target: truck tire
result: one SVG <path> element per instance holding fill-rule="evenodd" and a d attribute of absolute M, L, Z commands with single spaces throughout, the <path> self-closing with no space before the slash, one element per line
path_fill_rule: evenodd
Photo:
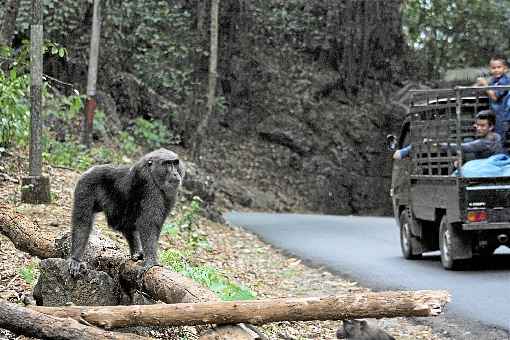
<path fill-rule="evenodd" d="M 460 242 L 460 237 L 454 225 L 448 222 L 446 214 L 441 219 L 439 231 L 439 243 L 441 262 L 443 267 L 448 270 L 457 270 L 461 268 L 464 261 L 454 258 L 454 254 L 457 252 L 456 245 Z"/>
<path fill-rule="evenodd" d="M 407 208 L 400 214 L 400 238 L 401 250 L 404 258 L 409 260 L 414 259 L 419 259 L 422 255 L 415 246 L 418 241 L 412 234 L 411 231 L 412 230 L 411 223 L 416 223 Z"/>

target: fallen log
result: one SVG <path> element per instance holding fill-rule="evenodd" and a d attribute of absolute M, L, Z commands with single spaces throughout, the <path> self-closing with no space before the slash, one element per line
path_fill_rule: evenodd
<path fill-rule="evenodd" d="M 339 320 L 363 318 L 404 317 L 413 316 L 417 317 L 436 316 L 442 313 L 444 305 L 451 300 L 447 291 L 388 291 L 383 292 L 347 293 L 334 296 L 301 298 L 287 298 L 241 301 L 226 301 L 218 302 L 166 304 L 131 306 L 88 307 L 84 306 L 56 307 L 33 307 L 36 311 L 60 317 L 67 317 L 84 320 L 91 324 L 97 325 L 108 329 L 136 325 L 173 326 L 209 324 L 231 324 L 240 323 L 261 324 L 280 321 Z"/>
<path fill-rule="evenodd" d="M 59 257 L 60 252 L 55 245 L 55 240 L 40 232 L 38 226 L 22 214 L 17 212 L 11 207 L 5 204 L 0 203 L 0 232 L 10 239 L 14 244 L 16 248 L 20 250 L 41 258 Z"/>
<path fill-rule="evenodd" d="M 146 339 L 148 338 L 128 333 L 120 333 L 107 331 L 94 327 L 86 326 L 81 324 L 76 320 L 69 318 L 61 318 L 41 313 L 15 304 L 0 300 L 0 327 L 11 331 L 15 333 L 37 338 L 52 339 L 104 339 L 131 340 Z"/>

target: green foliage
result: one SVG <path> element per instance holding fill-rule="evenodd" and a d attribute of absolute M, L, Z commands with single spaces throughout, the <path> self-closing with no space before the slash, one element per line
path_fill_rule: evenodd
<path fill-rule="evenodd" d="M 28 75 L 24 74 L 18 74 L 14 68 L 7 74 L 0 70 L 0 146 L 22 145 L 26 145 L 28 141 L 29 126 L 30 118 L 30 104 L 28 100 L 29 83 L 30 83 Z"/>
<path fill-rule="evenodd" d="M 184 254 L 177 251 L 168 249 L 163 252 L 160 257 L 161 263 L 162 263 L 168 266 L 173 270 L 182 274 L 207 287 L 218 295 L 223 300 L 246 300 L 253 299 L 257 296 L 248 289 L 242 286 L 240 286 L 228 280 L 225 276 L 221 274 L 215 269 L 209 266 L 194 266 L 190 265 Z"/>
<path fill-rule="evenodd" d="M 135 1 L 107 0 L 104 7 L 103 16 L 104 23 L 102 33 L 102 39 L 105 45 L 114 48 L 109 59 L 112 66 L 129 65 L 129 70 L 157 91 L 172 94 L 176 101 L 185 100 L 191 92 L 191 80 L 192 66 L 190 61 L 192 54 L 202 50 L 193 48 L 196 39 L 191 25 L 193 20 L 190 13 L 179 6 L 167 1 L 153 1 L 149 0 Z"/>
<path fill-rule="evenodd" d="M 510 12 L 510 1 L 504 0 L 405 0 L 403 10 L 403 27 L 410 46 L 419 57 L 416 61 L 420 63 L 420 69 L 423 75 L 428 78 L 437 78 L 449 69 L 470 66 L 486 66 L 491 55 L 495 53 L 508 53 L 510 49 L 508 37 L 510 33 L 507 23 Z"/>
<path fill-rule="evenodd" d="M 45 148 L 43 152 L 43 159 L 52 165 L 71 168 L 80 170 L 84 170 L 90 167 L 93 163 L 93 159 L 84 147 L 74 142 L 59 142 L 55 140 L 48 139 L 45 144 Z"/>
<path fill-rule="evenodd" d="M 38 274 L 38 264 L 33 261 L 27 265 L 19 269 L 19 274 L 24 280 L 26 282 L 29 284 L 33 284 Z"/>
<path fill-rule="evenodd" d="M 150 121 L 145 119 L 139 116 L 134 123 L 133 132 L 134 138 L 138 143 L 138 144 L 147 146 L 149 149 L 153 149 L 158 148 L 167 144 L 171 137 L 171 136 L 168 130 L 161 121 L 157 120 Z"/>
<path fill-rule="evenodd" d="M 199 247 L 210 247 L 204 235 L 198 232 L 197 227 L 201 209 L 201 201 L 199 197 L 194 197 L 188 207 L 185 207 L 183 212 L 179 218 L 171 223 L 165 224 L 162 230 L 162 235 L 175 236 L 178 234 L 183 237 L 190 251 L 197 249 Z"/>
<path fill-rule="evenodd" d="M 135 139 L 132 135 L 125 131 L 121 131 L 118 137 L 120 147 L 122 152 L 129 155 L 133 154 L 137 151 L 138 147 L 138 146 Z"/>

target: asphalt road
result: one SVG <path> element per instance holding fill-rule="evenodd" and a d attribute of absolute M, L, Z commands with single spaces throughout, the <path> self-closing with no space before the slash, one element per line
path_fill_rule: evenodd
<path fill-rule="evenodd" d="M 493 326 L 508 331 L 510 327 L 510 251 L 505 247 L 499 247 L 490 262 L 475 260 L 471 268 L 465 271 L 447 271 L 442 268 L 438 252 L 431 253 L 420 260 L 406 260 L 401 256 L 398 230 L 394 218 L 287 214 L 241 213 L 233 212 L 224 215 L 231 224 L 244 227 L 260 236 L 265 241 L 298 257 L 317 265 L 323 265 L 334 271 L 350 277 L 366 286 L 379 290 L 386 289 L 407 289 L 411 290 L 430 289 L 446 289 L 452 293 L 452 301 L 447 307 L 447 315 L 466 320 L 476 320 L 485 325 Z"/>

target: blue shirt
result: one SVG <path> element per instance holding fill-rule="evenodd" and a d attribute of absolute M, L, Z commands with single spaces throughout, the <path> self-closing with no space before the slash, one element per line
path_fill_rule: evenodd
<path fill-rule="evenodd" d="M 508 121 L 510 121 L 510 114 L 506 105 L 508 90 L 496 90 L 495 93 L 497 98 L 496 100 L 490 99 L 490 106 L 491 110 L 495 113 L 496 117 L 496 123 L 494 131 L 499 134 L 504 141 L 506 138 L 506 132 L 508 128 Z M 505 74 L 498 78 L 492 77 L 491 78 L 488 84 L 490 86 L 506 85 L 510 85 L 510 78 Z"/>

